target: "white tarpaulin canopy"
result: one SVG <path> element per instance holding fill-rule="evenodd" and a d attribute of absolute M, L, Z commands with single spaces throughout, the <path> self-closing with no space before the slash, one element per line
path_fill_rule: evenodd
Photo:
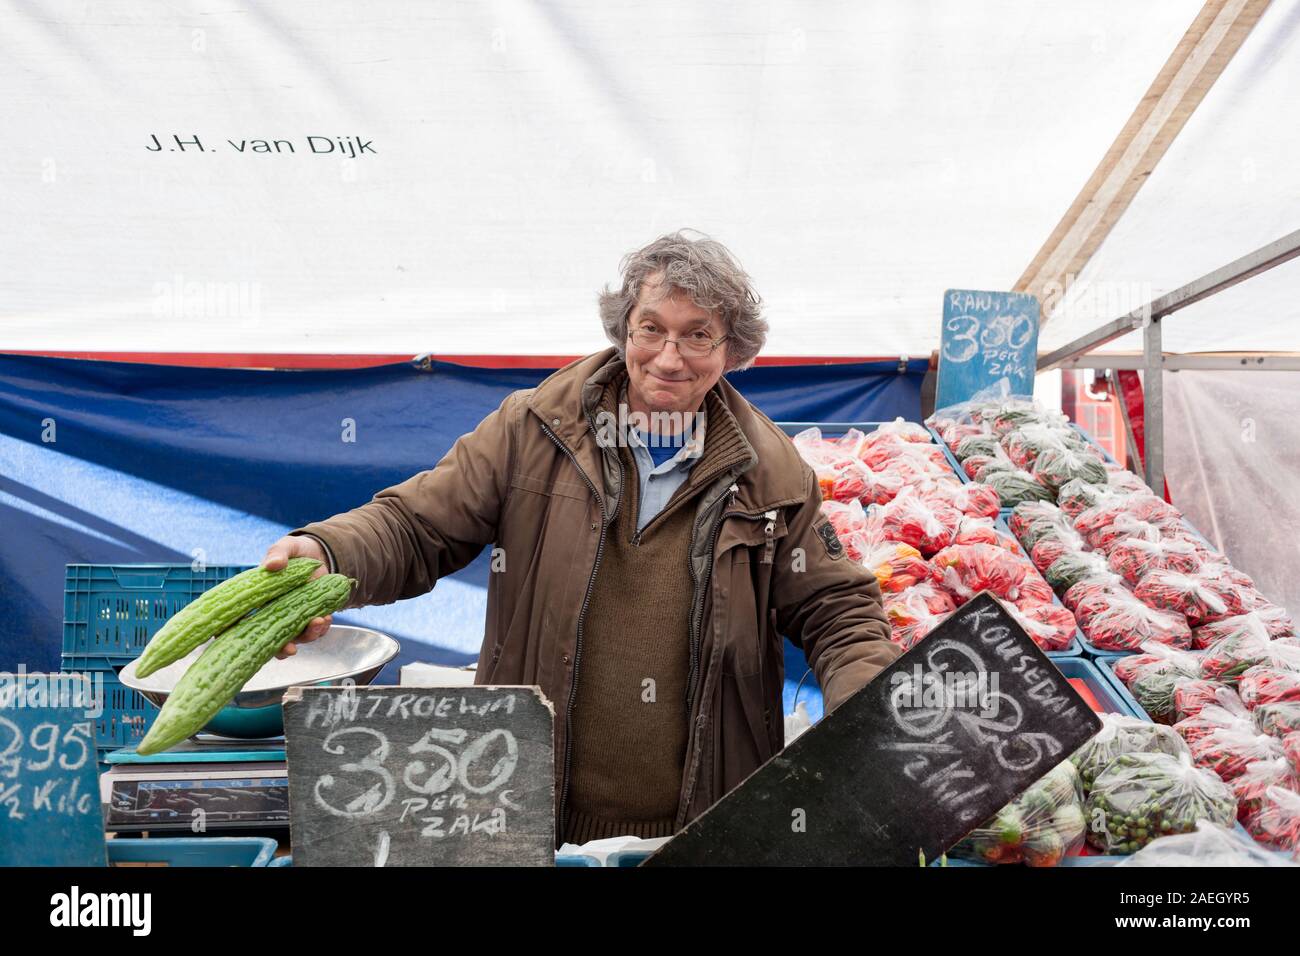
<path fill-rule="evenodd" d="M 9 227 L 0 236 L 0 350 L 572 354 L 601 345 L 594 300 L 625 252 L 679 226 L 698 227 L 728 244 L 754 276 L 773 324 L 767 355 L 925 355 L 936 347 L 945 288 L 1011 289 L 1058 224 L 1198 13 L 1201 0 L 1042 3 L 1035 0 L 662 4 L 479 2 L 197 2 L 170 4 L 1 0 L 0 72 L 7 127 L 0 190 Z M 1087 265 L 1043 332 L 1041 347 L 1054 348 L 1300 227 L 1300 123 L 1300 0 L 1274 0 Z M 1296 527 L 1294 373 L 1166 372 L 1167 460 L 1175 501 L 1277 599 L 1300 605 L 1296 578 L 1278 563 L 1278 528 Z M 1294 261 L 1178 313 L 1162 324 L 1165 350 L 1300 349 L 1294 290 L 1300 264 Z M 1134 334 L 1106 348 L 1140 349 Z"/>
<path fill-rule="evenodd" d="M 1052 349 L 1300 228 L 1300 124 L 1296 123 L 1295 102 L 1300 86 L 1300 2 L 1274 0 L 1204 99 L 1044 329 L 1039 347 Z M 1272 350 L 1300 352 L 1300 309 L 1295 289 L 1300 281 L 1300 263 L 1294 260 L 1179 312 L 1162 325 L 1163 347 L 1168 352 Z M 1141 335 L 1136 332 L 1105 346 L 1106 350 L 1142 350 Z"/>
<path fill-rule="evenodd" d="M 593 299 L 626 251 L 678 226 L 697 227 L 728 243 L 755 278 L 774 326 L 767 354 L 918 355 L 935 348 L 945 287 L 1010 288 L 1070 203 L 1201 6 L 1197 0 L 1044 4 L 1030 0 L 798 4 L 592 3 L 197 2 L 158 7 L 122 0 L 77 5 L 31 2 L 6 4 L 0 51 L 8 140 L 0 182 L 10 226 L 1 238 L 0 348 L 113 351 L 575 353 L 600 344 Z M 1172 287 L 1283 232 L 1296 222 L 1297 129 L 1281 106 L 1296 86 L 1295 4 L 1274 4 L 1085 277 Z M 342 136 L 367 142 L 374 153 L 311 152 Z M 284 140 L 279 152 L 256 152 L 255 140 Z M 1047 331 L 1072 338 L 1075 322 L 1057 322 Z"/>

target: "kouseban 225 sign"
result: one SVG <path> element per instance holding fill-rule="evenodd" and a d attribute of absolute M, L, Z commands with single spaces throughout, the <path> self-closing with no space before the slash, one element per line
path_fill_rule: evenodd
<path fill-rule="evenodd" d="M 977 393 L 1005 381 L 1005 391 L 1010 394 L 1032 394 L 1036 368 L 1040 305 L 1036 296 L 1020 293 L 949 289 L 944 298 L 936 407 L 941 408 L 967 401 Z"/>

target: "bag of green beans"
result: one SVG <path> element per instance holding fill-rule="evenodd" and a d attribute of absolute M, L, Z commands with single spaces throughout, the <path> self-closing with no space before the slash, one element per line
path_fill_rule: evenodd
<path fill-rule="evenodd" d="M 1094 779 L 1105 770 L 1112 761 L 1120 755 L 1141 752 L 1160 752 L 1172 756 L 1190 755 L 1186 742 L 1170 727 L 1119 714 L 1101 714 L 1102 729 L 1072 755 L 1071 759 L 1079 773 L 1085 795 L 1090 792 Z"/>
<path fill-rule="evenodd" d="M 1228 828 L 1233 827 L 1238 806 L 1231 788 L 1213 772 L 1196 767 L 1189 753 L 1177 758 L 1164 753 L 1127 753 L 1116 757 L 1095 779 L 1085 807 L 1090 845 L 1106 853 L 1132 854 L 1156 838 L 1174 834 L 1195 832 L 1198 822 L 1204 820 Z"/>

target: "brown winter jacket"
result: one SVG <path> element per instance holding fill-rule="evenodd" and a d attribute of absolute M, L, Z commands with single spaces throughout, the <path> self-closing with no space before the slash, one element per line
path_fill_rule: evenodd
<path fill-rule="evenodd" d="M 625 369 L 613 348 L 576 361 L 533 388 L 514 392 L 471 433 L 461 437 L 437 466 L 382 491 L 360 508 L 295 530 L 325 541 L 340 571 L 358 580 L 349 606 L 387 603 L 427 593 L 440 578 L 469 564 L 487 544 L 503 549 L 506 570 L 490 574 L 485 634 L 476 675 L 477 684 L 539 685 L 555 707 L 557 832 L 561 832 L 568 785 L 568 733 L 576 679 L 580 679 L 582 620 L 606 537 L 628 480 L 615 449 L 598 446 L 592 415 L 605 384 Z M 783 634 L 802 646 L 832 710 L 898 656 L 873 575 L 849 559 L 819 508 L 820 494 L 815 476 L 783 433 L 722 378 L 715 387 L 750 445 L 749 458 L 709 484 L 697 497 L 689 558 L 694 587 L 687 700 L 691 726 L 677 816 L 680 829 L 783 748 Z"/>

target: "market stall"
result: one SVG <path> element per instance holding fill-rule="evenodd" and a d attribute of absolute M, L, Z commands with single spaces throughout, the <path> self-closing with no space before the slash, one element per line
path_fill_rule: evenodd
<path fill-rule="evenodd" d="M 16 92 L 15 160 L 0 177 L 23 228 L 9 231 L 0 388 L 0 866 L 277 868 L 284 883 L 350 867 L 573 869 L 886 864 L 952 888 L 990 875 L 1048 886 L 1046 867 L 1124 875 L 1147 865 L 1300 866 L 1300 653 L 1291 525 L 1298 519 L 1295 398 L 1296 126 L 1279 120 L 1296 84 L 1297 7 L 1265 0 L 1104 3 L 1065 13 L 1018 0 L 735 10 L 669 2 L 663 16 L 592 4 L 407 9 L 334 2 L 279 13 L 197 4 L 202 20 L 157 24 L 119 0 L 85 15 L 21 13 L 0 75 Z M 626 425 L 629 406 L 692 419 L 672 430 Z M 618 406 L 617 441 L 605 442 L 596 419 Z"/>

